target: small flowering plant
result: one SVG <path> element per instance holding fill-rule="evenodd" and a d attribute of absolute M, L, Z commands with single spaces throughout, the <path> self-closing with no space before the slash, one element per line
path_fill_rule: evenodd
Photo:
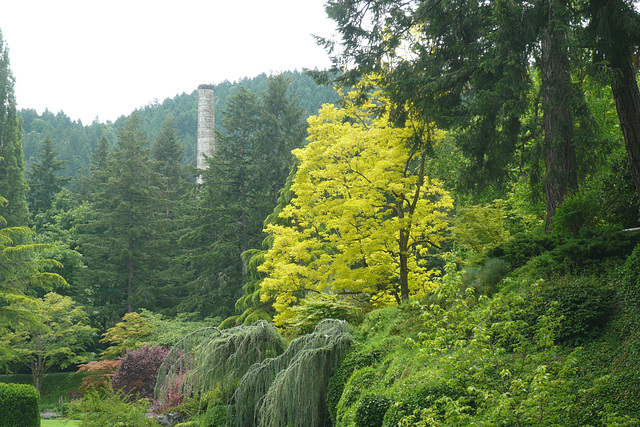
<path fill-rule="evenodd" d="M 55 412 L 49 411 L 45 412 L 42 412 L 40 413 L 41 419 L 55 419 L 59 417 L 59 414 Z"/>

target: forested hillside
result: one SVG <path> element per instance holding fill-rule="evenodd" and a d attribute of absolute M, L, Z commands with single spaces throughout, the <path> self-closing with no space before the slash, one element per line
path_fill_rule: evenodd
<path fill-rule="evenodd" d="M 104 425 L 200 427 L 293 426 L 389 427 L 396 426 L 640 426 L 640 138 L 640 91 L 637 83 L 640 12 L 624 0 L 565 2 L 530 1 L 328 0 L 326 12 L 338 27 L 336 40 L 320 40 L 335 63 L 332 70 L 271 75 L 216 85 L 216 149 L 203 170 L 195 169 L 196 92 L 146 106 L 112 123 L 80 124 L 61 114 L 17 112 L 7 50 L 0 39 L 0 156 L 0 361 L 7 371 L 31 374 L 34 386 L 41 389 L 51 371 L 79 372 L 82 383 L 41 405 L 86 427 Z"/>
<path fill-rule="evenodd" d="M 124 114 L 114 122 L 103 123 L 98 120 L 90 124 L 84 124 L 80 121 L 69 117 L 63 112 L 54 113 L 49 111 L 39 114 L 34 110 L 25 109 L 18 112 L 22 118 L 23 142 L 25 160 L 28 171 L 31 164 L 38 161 L 39 144 L 47 135 L 51 136 L 59 160 L 66 161 L 60 176 L 76 178 L 88 170 L 92 153 L 96 150 L 100 137 L 105 136 L 111 145 L 115 145 L 118 132 L 124 125 L 128 114 Z M 169 115 L 174 118 L 174 124 L 184 150 L 182 161 L 195 164 L 196 129 L 197 123 L 197 91 L 195 87 L 193 92 L 180 94 L 162 101 L 157 100 L 135 111 L 141 117 L 142 128 L 151 140 L 159 133 L 163 123 Z M 292 78 L 289 90 L 296 98 L 306 117 L 316 112 L 323 103 L 330 103 L 336 101 L 336 94 L 332 87 L 320 86 L 303 72 L 294 71 L 285 74 Z M 245 78 L 233 82 L 225 81 L 215 85 L 215 111 L 223 111 L 228 97 L 236 93 L 239 87 L 243 86 L 256 94 L 266 89 L 268 77 L 265 73 L 253 78 Z M 215 119 L 219 128 L 220 114 Z"/>

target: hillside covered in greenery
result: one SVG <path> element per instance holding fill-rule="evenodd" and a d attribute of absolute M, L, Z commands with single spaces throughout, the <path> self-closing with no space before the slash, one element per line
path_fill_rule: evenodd
<path fill-rule="evenodd" d="M 620 0 L 572 2 L 328 0 L 326 11 L 338 28 L 337 40 L 319 40 L 333 57 L 333 70 L 278 74 L 216 85 L 216 150 L 202 171 L 194 167 L 197 94 L 185 94 L 146 106 L 114 122 L 85 125 L 60 114 L 16 111 L 7 48 L 0 39 L 0 132 L 0 361 L 8 374 L 30 374 L 34 387 L 47 392 L 41 409 L 78 421 L 83 426 L 369 426 L 640 426 L 640 130 L 640 99 L 635 51 L 640 44 L 640 15 L 632 3 Z M 61 381 L 57 403 L 51 373 L 76 376 L 74 381 Z"/>

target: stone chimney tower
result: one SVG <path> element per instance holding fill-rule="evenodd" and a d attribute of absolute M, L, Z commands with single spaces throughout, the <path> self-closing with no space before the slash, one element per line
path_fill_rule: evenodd
<path fill-rule="evenodd" d="M 198 87 L 198 112 L 197 135 L 197 156 L 196 165 L 198 169 L 206 170 L 208 166 L 205 160 L 208 157 L 212 156 L 215 151 L 215 122 L 214 99 L 214 86 L 210 84 L 203 84 Z M 202 182 L 201 177 L 198 177 L 198 183 Z"/>

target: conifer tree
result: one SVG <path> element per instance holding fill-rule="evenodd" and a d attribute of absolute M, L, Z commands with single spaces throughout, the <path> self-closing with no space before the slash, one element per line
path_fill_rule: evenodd
<path fill-rule="evenodd" d="M 640 199 L 640 91 L 637 81 L 637 56 L 636 49 L 640 42 L 640 15 L 634 7 L 633 2 L 625 0 L 587 0 L 585 6 L 586 17 L 590 20 L 587 33 L 594 49 L 596 61 L 606 60 L 611 80 L 611 88 L 617 111 L 637 192 Z"/>
<path fill-rule="evenodd" d="M 0 193 L 6 198 L 6 203 L 0 205 L 0 213 L 5 219 L 8 226 L 27 226 L 29 216 L 27 202 L 28 187 L 24 175 L 24 165 L 22 141 L 21 137 L 22 131 L 16 108 L 16 102 L 14 94 L 14 79 L 10 67 L 8 48 L 0 31 L 0 174 Z"/>
<path fill-rule="evenodd" d="M 37 292 L 54 288 L 67 286 L 66 280 L 58 274 L 49 272 L 50 268 L 62 268 L 60 262 L 40 256 L 44 250 L 50 249 L 53 245 L 41 244 L 20 244 L 16 242 L 29 242 L 32 232 L 26 227 L 6 227 L 6 221 L 0 215 L 0 358 L 8 354 L 8 345 L 6 332 L 10 326 L 21 325 L 37 326 L 40 322 L 40 318 L 36 315 L 37 305 L 35 298 Z M 6 200 L 0 196 L 0 202 L 6 202 Z"/>
<path fill-rule="evenodd" d="M 181 201 L 191 185 L 190 180 L 191 177 L 183 162 L 185 151 L 180 142 L 179 136 L 175 126 L 175 120 L 170 116 L 164 121 L 161 129 L 152 146 L 152 155 L 154 159 L 158 164 L 157 170 L 160 174 L 164 182 L 162 188 L 167 205 L 165 212 L 167 218 L 175 217 Z"/>
<path fill-rule="evenodd" d="M 396 118 L 402 122 L 407 107 L 445 129 L 456 129 L 457 143 L 469 160 L 464 179 L 470 189 L 481 191 L 491 187 L 503 190 L 513 170 L 508 167 L 519 157 L 521 164 L 535 165 L 542 160 L 545 164 L 544 186 L 547 203 L 547 229 L 551 229 L 553 216 L 566 195 L 577 188 L 576 134 L 575 123 L 579 114 L 588 115 L 588 110 L 571 80 L 570 49 L 574 43 L 572 28 L 580 25 L 574 3 L 566 1 L 514 1 L 422 0 L 406 4 L 390 0 L 329 0 L 327 8 L 329 16 L 337 22 L 342 44 L 341 54 L 334 56 L 336 67 L 344 73 L 340 79 L 350 84 L 364 73 L 379 72 L 383 85 L 398 108 Z M 543 115 L 543 138 L 525 128 L 522 121 L 532 98 L 539 102 Z M 537 75 L 541 77 L 540 93 L 531 97 Z M 335 42 L 325 40 L 325 45 L 332 50 Z"/>
<path fill-rule="evenodd" d="M 145 133 L 140 130 L 141 126 L 138 116 L 134 114 L 127 121 L 119 136 L 117 149 L 109 159 L 104 172 L 104 180 L 89 198 L 93 212 L 89 221 L 84 228 L 81 246 L 88 267 L 83 280 L 96 286 L 94 306 L 101 313 L 98 317 L 103 326 L 114 324 L 126 312 L 131 312 L 138 308 L 156 308 L 158 295 L 154 292 L 153 285 L 159 279 L 155 273 L 158 265 L 155 222 L 162 214 L 164 208 L 159 195 L 160 177 L 150 156 Z"/>
<path fill-rule="evenodd" d="M 240 295 L 242 277 L 246 270 L 240 254 L 249 248 L 258 245 L 266 205 L 264 183 L 259 180 L 259 163 L 256 156 L 259 142 L 258 135 L 260 111 L 258 97 L 242 86 L 236 95 L 228 98 L 228 108 L 223 117 L 224 132 L 217 135 L 216 153 L 208 159 L 209 168 L 203 173 L 203 183 L 197 206 L 190 215 L 189 226 L 191 230 L 185 238 L 190 276 L 188 285 L 190 297 L 182 304 L 181 311 L 198 311 L 206 315 L 229 315 L 234 302 Z"/>
<path fill-rule="evenodd" d="M 293 164 L 293 158 L 290 154 L 293 149 L 301 147 L 304 143 L 305 129 L 302 119 L 302 111 L 293 95 L 287 95 L 291 79 L 282 74 L 269 77 L 267 88 L 263 96 L 262 103 L 260 135 L 261 145 L 265 151 L 261 169 L 266 180 L 272 184 L 272 191 L 274 205 L 277 203 L 280 191 L 283 187 Z"/>
<path fill-rule="evenodd" d="M 57 159 L 57 153 L 54 148 L 51 136 L 47 135 L 41 143 L 41 152 L 40 150 L 41 161 L 34 164 L 28 173 L 29 193 L 28 201 L 31 214 L 34 216 L 49 209 L 51 206 L 56 194 L 61 191 L 64 185 L 69 184 L 70 178 L 61 177 L 57 175 L 57 172 L 63 169 L 66 162 Z"/>

